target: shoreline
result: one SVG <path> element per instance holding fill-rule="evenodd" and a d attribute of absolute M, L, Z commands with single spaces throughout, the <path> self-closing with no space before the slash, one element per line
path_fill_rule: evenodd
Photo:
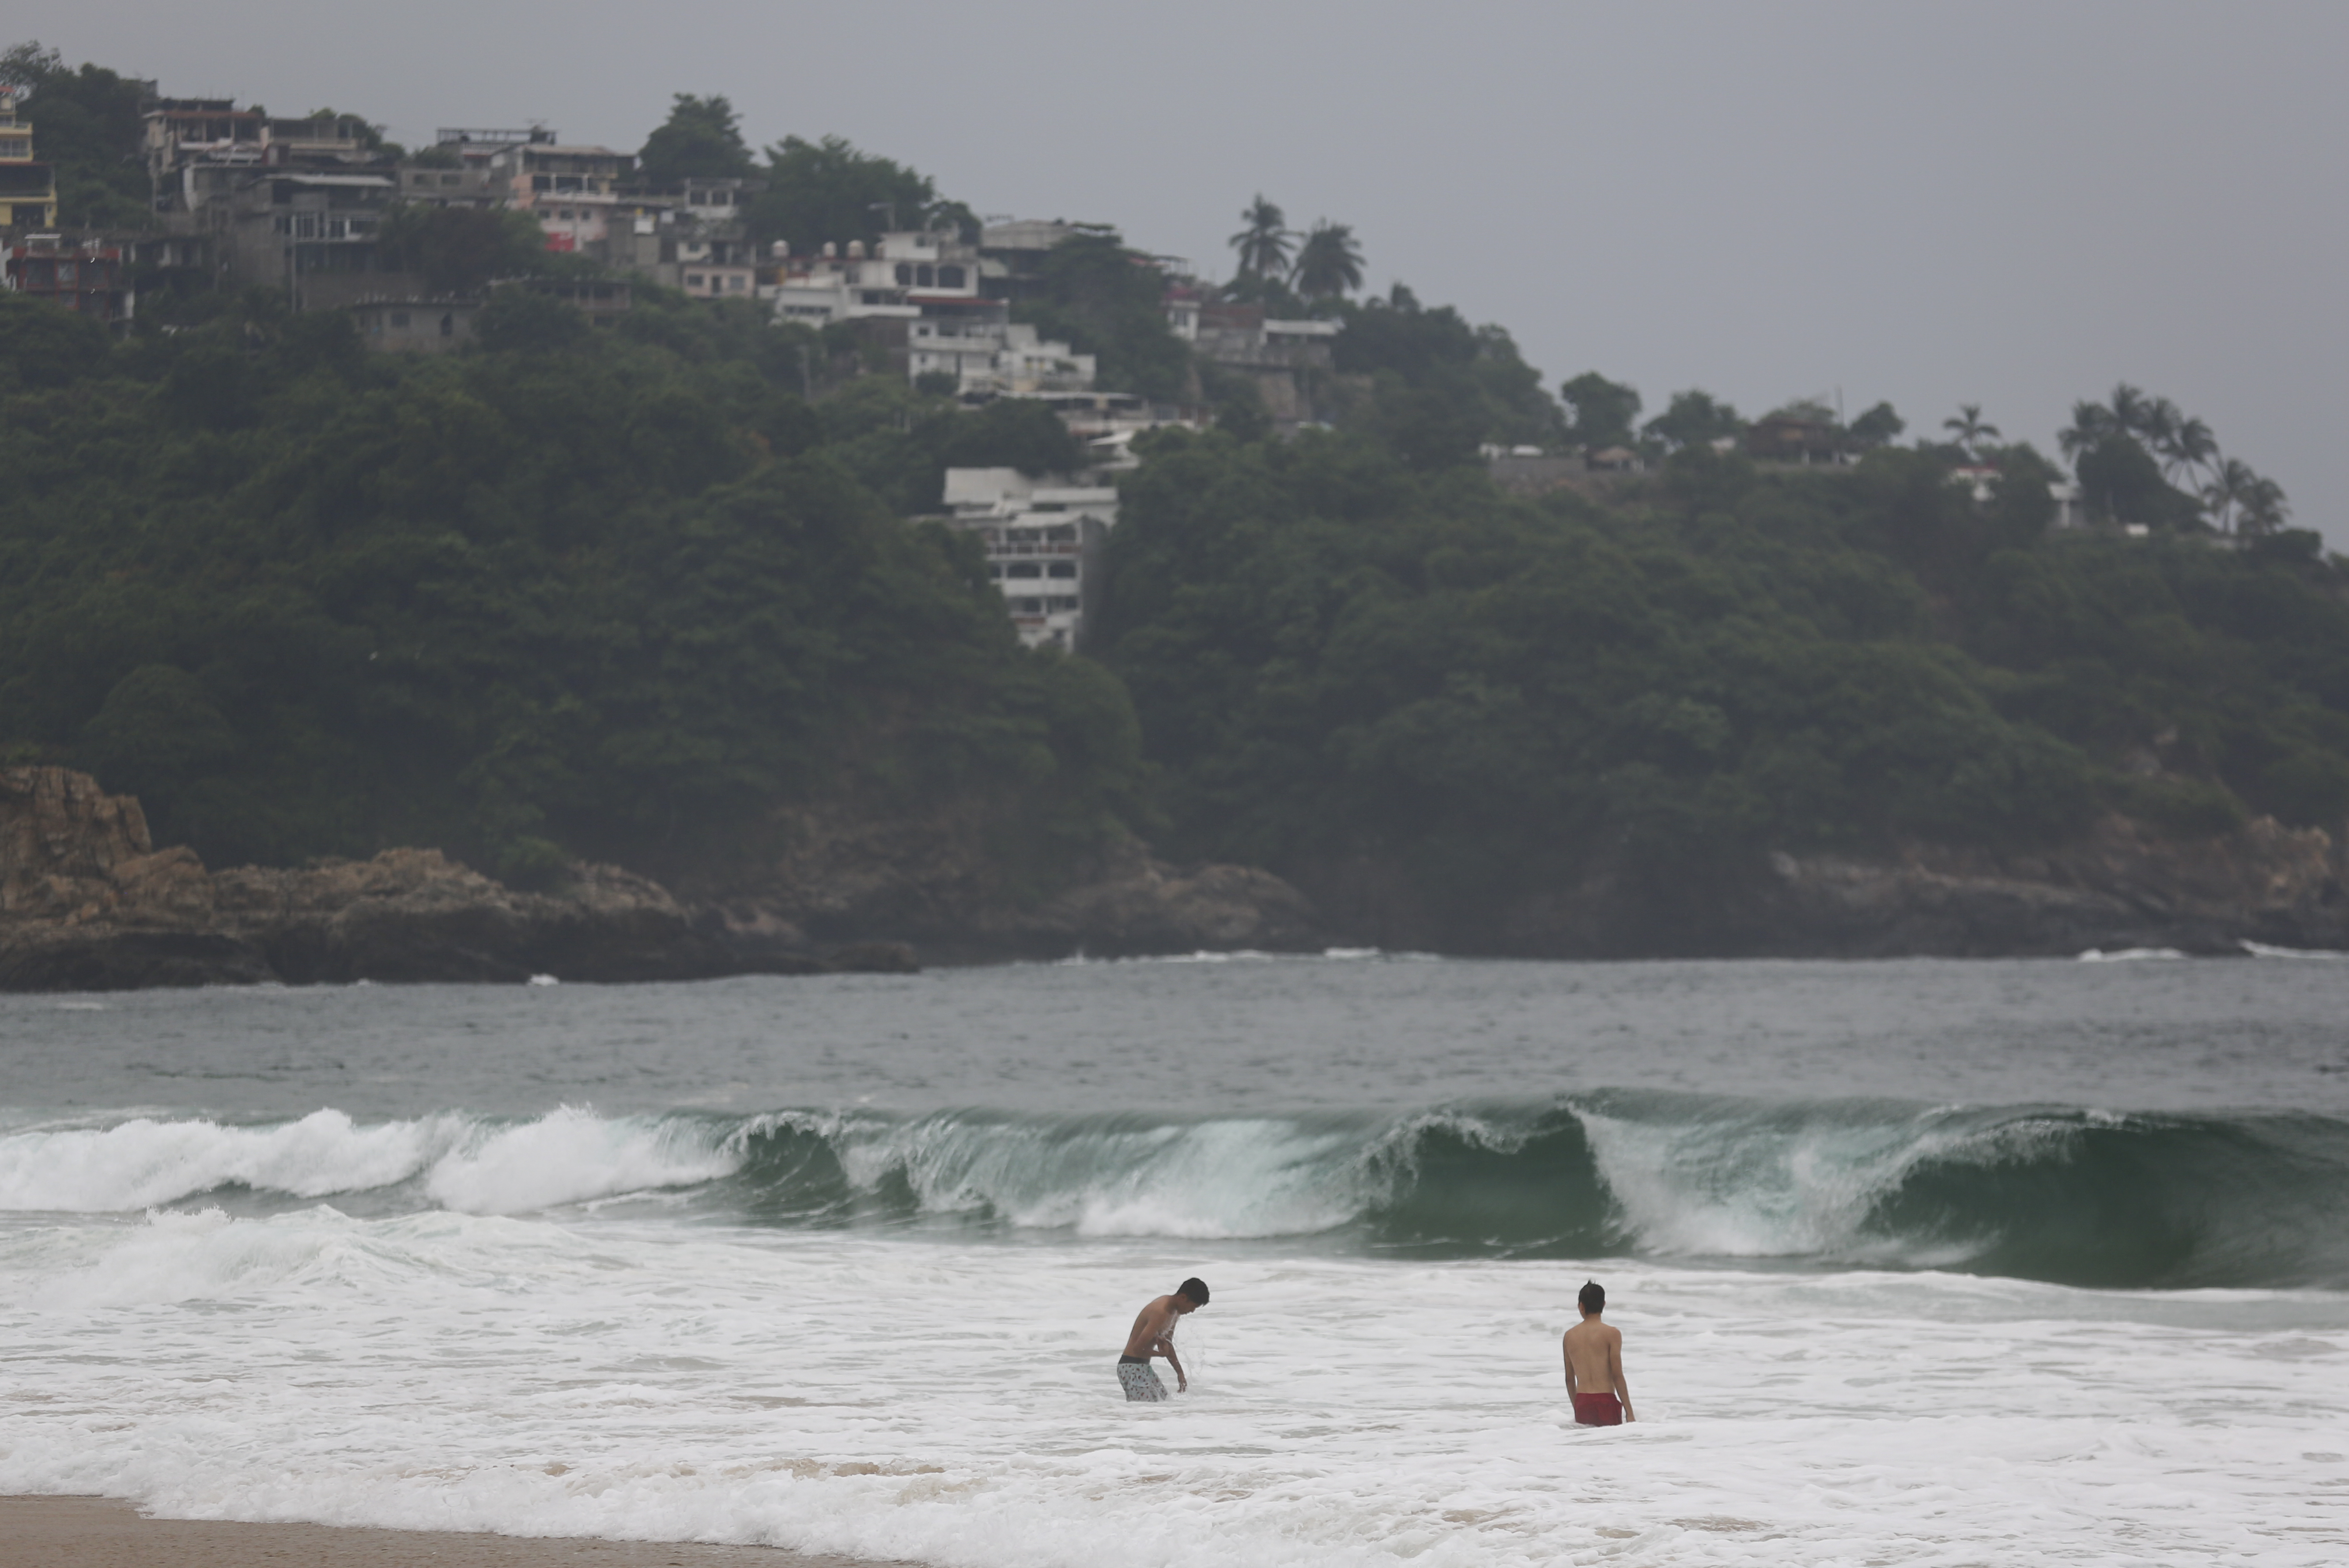
<path fill-rule="evenodd" d="M 802 1553 L 771 1547 L 573 1537 L 547 1538 L 295 1523 L 148 1518 L 126 1500 L 88 1495 L 0 1495 L 0 1568 L 890 1568 L 868 1559 Z"/>

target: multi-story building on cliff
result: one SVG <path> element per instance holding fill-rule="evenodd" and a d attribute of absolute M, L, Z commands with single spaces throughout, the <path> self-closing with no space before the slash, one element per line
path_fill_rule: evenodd
<path fill-rule="evenodd" d="M 36 159 L 32 130 L 19 119 L 16 95 L 0 91 L 0 227 L 25 230 L 55 228 L 57 219 L 57 201 L 53 169 Z"/>
<path fill-rule="evenodd" d="M 1118 497 L 1114 487 L 1080 484 L 1068 478 L 1033 478 L 1015 469 L 948 469 L 945 483 L 945 500 L 952 526 L 976 535 L 985 553 L 988 570 L 1024 644 L 1075 649 L 1083 640 L 1089 611 L 1101 591 L 1105 541 L 1117 518 Z"/>

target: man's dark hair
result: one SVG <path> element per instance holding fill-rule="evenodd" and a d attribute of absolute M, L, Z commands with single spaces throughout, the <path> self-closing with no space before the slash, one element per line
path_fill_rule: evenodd
<path fill-rule="evenodd" d="M 1209 1298 L 1209 1287 L 1195 1276 L 1184 1281 L 1175 1293 L 1185 1297 L 1200 1307 L 1207 1304 Z"/>
<path fill-rule="evenodd" d="M 1581 1310 L 1587 1314 L 1601 1314 L 1605 1308 L 1606 1293 L 1604 1288 L 1595 1282 L 1588 1282 L 1579 1291 L 1578 1300 Z"/>

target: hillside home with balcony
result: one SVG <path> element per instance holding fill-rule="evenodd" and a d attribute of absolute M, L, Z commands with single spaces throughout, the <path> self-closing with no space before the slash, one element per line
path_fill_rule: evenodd
<path fill-rule="evenodd" d="M 16 97 L 0 91 L 0 227 L 25 230 L 55 228 L 57 218 L 57 202 L 53 169 L 36 159 L 31 128 L 19 119 Z"/>
<path fill-rule="evenodd" d="M 1114 487 L 1078 484 L 1066 478 L 1033 478 L 1014 469 L 948 469 L 945 483 L 945 500 L 952 526 L 977 536 L 984 549 L 989 578 L 999 590 L 1023 644 L 1076 649 L 1084 639 L 1088 610 L 1100 596 L 1106 537 L 1116 522 L 1118 501 Z"/>

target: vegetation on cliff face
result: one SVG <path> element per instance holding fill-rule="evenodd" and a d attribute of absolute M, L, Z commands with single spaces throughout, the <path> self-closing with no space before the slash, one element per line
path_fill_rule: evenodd
<path fill-rule="evenodd" d="M 1224 433 L 1160 436 L 1112 539 L 1113 603 L 1097 651 L 1129 684 L 1163 782 L 1175 853 L 1248 859 L 1320 886 L 1347 863 L 1376 862 L 1466 933 L 1497 903 L 1605 869 L 1653 894 L 1659 920 L 1752 869 L 1765 847 L 1880 849 L 1901 838 L 2005 846 L 2059 839 L 2115 807 L 2191 835 L 2224 831 L 2255 811 L 2339 830 L 2349 813 L 2349 601 L 2306 534 L 2220 551 L 2201 540 L 2049 534 L 2051 468 L 2023 446 L 1996 453 L 2005 478 L 1982 504 L 1934 453 L 1886 448 L 1849 471 L 1766 472 L 1698 446 L 1621 504 L 1505 498 L 1473 464 L 1428 471 L 1406 444 L 1361 430 L 1246 444 Z"/>
<path fill-rule="evenodd" d="M 1137 736 L 1125 694 L 1100 665 L 1020 650 L 969 542 L 898 513 L 952 459 L 1030 465 L 1066 455 L 1028 420 L 840 399 L 818 411 L 799 400 L 800 334 L 652 296 L 616 334 L 591 334 L 568 308 L 510 292 L 481 332 L 505 348 L 429 360 L 368 354 L 339 317 L 285 317 L 251 301 L 204 327 L 110 346 L 83 321 L 16 296 L 0 303 L 0 745 L 19 759 L 69 762 L 143 799 L 160 841 L 190 843 L 213 863 L 280 863 L 408 844 L 444 846 L 488 868 L 527 877 L 572 851 L 668 871 L 740 848 L 777 804 L 854 796 L 872 808 L 916 814 L 947 798 L 997 800 L 1006 859 L 1034 867 L 1089 848 L 1143 816 Z M 859 473 L 911 490 L 883 501 Z"/>

